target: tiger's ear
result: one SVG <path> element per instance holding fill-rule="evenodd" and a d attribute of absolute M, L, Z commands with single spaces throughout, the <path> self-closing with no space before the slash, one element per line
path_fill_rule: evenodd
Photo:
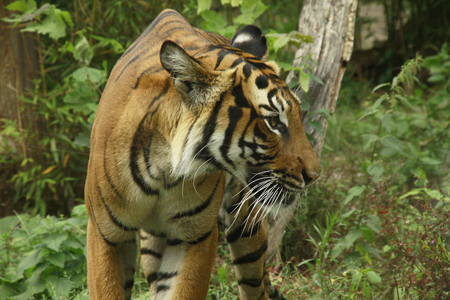
<path fill-rule="evenodd" d="M 165 41 L 162 46 L 160 52 L 160 58 L 161 64 L 172 76 L 176 88 L 184 97 L 190 105 L 198 107 L 207 104 L 220 98 L 220 94 L 230 88 L 232 84 L 232 78 L 235 74 L 228 71 L 220 71 L 210 70 L 202 66 L 199 61 L 187 54 L 185 50 L 175 43 L 171 41 Z"/>
<path fill-rule="evenodd" d="M 253 55 L 262 61 L 266 61 L 268 57 L 268 50 L 267 41 L 260 28 L 256 26 L 252 25 L 246 25 L 237 32 L 233 38 L 231 42 L 231 47 L 237 48 Z"/>

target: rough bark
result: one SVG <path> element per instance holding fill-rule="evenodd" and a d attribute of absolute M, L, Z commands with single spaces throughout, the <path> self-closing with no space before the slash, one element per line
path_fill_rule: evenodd
<path fill-rule="evenodd" d="M 37 77 L 39 65 L 38 50 L 35 34 L 31 33 L 22 33 L 19 28 L 14 28 L 11 23 L 1 22 L 0 25 L 0 118 L 18 121 L 19 130 L 23 130 L 28 122 L 34 119 L 32 111 L 22 111 L 20 97 L 25 94 L 34 87 L 32 80 Z M 0 18 L 7 17 L 12 13 L 4 8 L 14 0 L 0 0 Z M 21 151 L 25 152 L 25 147 L 21 147 Z"/>
<path fill-rule="evenodd" d="M 341 81 L 353 49 L 354 29 L 357 4 L 357 0 L 304 0 L 299 22 L 299 32 L 313 37 L 314 42 L 309 44 L 302 44 L 295 56 L 294 66 L 300 66 L 310 56 L 318 65 L 312 66 L 312 74 L 320 78 L 324 84 L 322 85 L 310 79 L 308 94 L 310 109 L 301 113 L 306 133 L 314 138 L 311 143 L 319 159 L 322 150 L 328 123 L 327 119 L 320 114 L 307 114 L 324 108 L 334 113 L 339 92 Z M 277 260 L 275 253 L 276 247 L 281 239 L 286 225 L 292 214 L 288 218 L 272 220 L 269 232 L 269 248 L 266 257 L 273 257 Z M 292 72 L 287 77 L 287 83 L 299 83 L 298 73 Z M 312 121 L 319 121 L 322 125 L 321 132 L 317 130 L 308 123 Z M 301 89 L 297 89 L 301 100 L 306 98 Z M 305 69 L 305 73 L 311 73 Z"/>

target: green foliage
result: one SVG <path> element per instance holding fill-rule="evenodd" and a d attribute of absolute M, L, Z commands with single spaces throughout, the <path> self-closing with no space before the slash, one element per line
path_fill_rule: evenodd
<path fill-rule="evenodd" d="M 39 218 L 32 218 L 26 215 L 13 216 L 0 219 L 0 227 L 1 241 L 0 246 L 0 294 L 3 298 L 26 299 L 34 298 L 41 299 L 62 299 L 73 298 L 81 291 L 86 289 L 86 260 L 85 251 L 87 222 L 88 218 L 85 206 L 81 205 L 74 208 L 71 218 L 66 219 L 53 217 Z"/>
<path fill-rule="evenodd" d="M 335 134 L 335 126 L 341 130 L 339 139 L 333 136 L 327 139 L 322 156 L 322 163 L 332 163 L 324 167 L 323 181 L 308 195 L 314 200 L 305 214 L 304 219 L 317 218 L 322 226 L 310 226 L 302 220 L 295 221 L 308 232 L 317 252 L 312 260 L 308 262 L 311 283 L 304 286 L 304 293 L 311 298 L 330 299 L 447 299 L 450 285 L 449 256 L 449 224 L 450 204 L 449 167 L 446 163 L 450 158 L 449 122 L 450 118 L 449 85 L 449 49 L 445 44 L 438 54 L 424 59 L 422 66 L 427 72 L 429 85 L 419 82 L 416 76 L 421 62 L 420 58 L 407 62 L 392 82 L 375 87 L 359 114 L 351 114 L 344 107 L 331 117 L 329 136 Z M 340 212 L 333 218 L 340 220 L 340 226 L 330 226 L 330 217 L 321 217 L 327 211 Z M 343 156 L 342 167 L 336 157 Z M 325 252 L 320 241 L 327 243 Z M 323 259 L 327 254 L 329 259 L 323 264 Z M 330 236 L 324 233 L 335 230 Z M 340 96 L 348 92 L 344 88 Z"/>
<path fill-rule="evenodd" d="M 36 1 L 32 0 L 21 0 L 12 3 L 5 7 L 12 11 L 18 11 L 22 14 L 12 14 L 13 19 L 6 18 L 2 18 L 2 21 L 8 22 L 12 22 L 16 24 L 23 22 L 35 21 L 27 25 L 22 31 L 27 32 L 36 32 L 40 34 L 48 34 L 51 38 L 56 40 L 66 35 L 66 23 L 71 29 L 74 25 L 70 15 L 67 11 L 58 10 L 55 5 L 45 4 L 38 9 L 37 6 Z"/>

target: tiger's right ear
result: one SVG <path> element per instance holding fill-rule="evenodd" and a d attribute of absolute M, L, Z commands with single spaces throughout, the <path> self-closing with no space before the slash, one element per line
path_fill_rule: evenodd
<path fill-rule="evenodd" d="M 230 88 L 232 83 L 231 78 L 232 73 L 225 71 L 220 71 L 210 70 L 202 66 L 199 61 L 187 54 L 185 50 L 173 42 L 168 40 L 163 43 L 160 52 L 160 58 L 161 64 L 172 76 L 176 88 L 185 98 L 190 105 L 198 107 L 209 103 L 216 100 L 222 92 Z"/>
<path fill-rule="evenodd" d="M 238 31 L 233 38 L 231 42 L 231 47 L 237 48 L 253 55 L 262 61 L 267 61 L 268 55 L 268 51 L 267 40 L 262 31 L 259 27 L 252 25 L 246 25 Z"/>

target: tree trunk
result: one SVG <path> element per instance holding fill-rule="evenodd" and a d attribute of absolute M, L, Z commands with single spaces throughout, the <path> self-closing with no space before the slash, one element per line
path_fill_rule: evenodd
<path fill-rule="evenodd" d="M 33 33 L 22 33 L 19 28 L 13 28 L 13 23 L 0 22 L 0 118 L 12 120 L 17 120 L 19 130 L 23 130 L 28 122 L 34 122 L 34 114 L 30 111 L 26 112 L 22 111 L 20 97 L 30 90 L 34 88 L 32 80 L 37 77 L 39 68 L 38 49 L 38 45 L 35 39 L 36 35 Z M 11 11 L 6 10 L 6 6 L 14 0 L 0 0 L 0 18 L 11 16 Z M 23 154 L 26 157 L 25 145 L 18 145 Z"/>
<path fill-rule="evenodd" d="M 313 37 L 314 42 L 309 44 L 303 43 L 295 55 L 294 66 L 298 66 L 302 63 L 308 63 L 309 55 L 318 65 L 312 66 L 312 73 L 323 81 L 323 85 L 310 79 L 308 95 L 310 106 L 309 111 L 303 111 L 302 116 L 305 132 L 314 138 L 311 143 L 319 159 L 323 147 L 328 121 L 323 115 L 307 113 L 327 108 L 331 113 L 334 113 L 341 82 L 347 65 L 350 59 L 353 47 L 355 21 L 357 5 L 357 0 L 304 0 L 299 22 L 299 32 Z M 274 254 L 283 234 L 286 225 L 293 214 L 284 218 L 269 221 L 271 225 L 269 231 L 269 247 L 266 257 L 273 257 L 272 261 L 280 260 Z M 299 79 L 297 73 L 291 71 L 286 81 L 298 85 Z M 318 131 L 308 123 L 313 121 L 319 121 L 322 129 Z M 302 94 L 301 89 L 297 89 L 299 93 L 299 98 L 303 100 L 306 96 Z M 305 73 L 311 73 L 305 69 Z"/>

